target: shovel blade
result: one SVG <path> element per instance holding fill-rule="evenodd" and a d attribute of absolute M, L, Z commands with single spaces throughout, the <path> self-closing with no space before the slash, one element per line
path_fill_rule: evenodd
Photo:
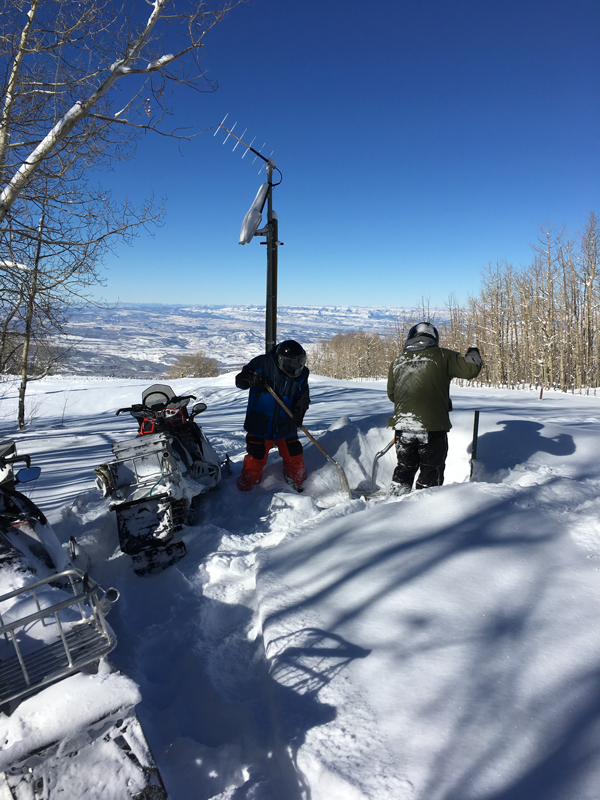
<path fill-rule="evenodd" d="M 352 492 L 349 486 L 349 483 L 346 475 L 342 467 L 336 462 L 334 462 L 337 470 L 341 486 L 343 491 L 350 497 L 352 497 Z"/>

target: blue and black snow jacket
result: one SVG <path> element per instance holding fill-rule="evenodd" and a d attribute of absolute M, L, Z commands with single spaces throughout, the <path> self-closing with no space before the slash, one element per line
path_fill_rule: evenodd
<path fill-rule="evenodd" d="M 266 379 L 268 384 L 292 412 L 305 412 L 310 402 L 308 381 L 309 371 L 305 366 L 297 378 L 291 378 L 281 371 L 276 363 L 275 348 L 267 353 L 256 357 L 249 362 L 236 377 L 236 387 L 243 389 L 249 389 L 249 376 L 255 372 L 262 374 Z M 249 433 L 268 440 L 273 440 L 287 438 L 297 433 L 297 428 L 294 422 L 268 392 L 251 386 L 244 428 Z"/>

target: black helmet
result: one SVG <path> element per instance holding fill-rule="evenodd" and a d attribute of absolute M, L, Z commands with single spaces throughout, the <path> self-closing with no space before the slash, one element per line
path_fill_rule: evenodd
<path fill-rule="evenodd" d="M 434 340 L 437 345 L 439 342 L 439 335 L 437 329 L 430 322 L 420 322 L 412 327 L 408 333 L 407 340 L 410 340 L 418 336 L 426 336 Z"/>
<path fill-rule="evenodd" d="M 290 377 L 295 378 L 299 376 L 306 364 L 306 352 L 299 343 L 293 340 L 286 340 L 278 345 L 275 352 L 277 364 L 280 370 Z"/>

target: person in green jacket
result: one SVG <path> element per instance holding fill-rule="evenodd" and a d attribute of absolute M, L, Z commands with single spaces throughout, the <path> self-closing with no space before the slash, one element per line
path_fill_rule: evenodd
<path fill-rule="evenodd" d="M 447 433 L 451 427 L 449 415 L 451 404 L 449 392 L 450 383 L 453 378 L 472 380 L 481 372 L 482 358 L 477 347 L 470 347 L 464 357 L 456 352 L 440 347 L 438 330 L 430 322 L 421 322 L 410 328 L 403 352 L 391 363 L 387 385 L 388 397 L 394 404 L 394 413 L 388 424 L 395 428 L 395 444 L 398 464 L 394 471 L 390 488 L 390 494 L 401 495 L 412 491 L 415 475 L 419 472 L 416 489 L 442 485 L 448 446 Z"/>

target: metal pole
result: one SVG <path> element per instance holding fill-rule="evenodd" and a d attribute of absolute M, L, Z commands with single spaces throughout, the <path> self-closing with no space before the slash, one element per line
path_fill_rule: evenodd
<path fill-rule="evenodd" d="M 276 327 L 277 317 L 277 265 L 278 227 L 277 217 L 272 208 L 272 166 L 267 163 L 267 172 L 269 187 L 267 198 L 268 202 L 267 227 L 267 281 L 266 304 L 266 353 L 276 346 L 277 339 Z"/>
<path fill-rule="evenodd" d="M 472 441 L 472 449 L 470 463 L 470 478 L 473 474 L 473 464 L 477 457 L 478 430 L 479 426 L 479 418 L 480 412 L 477 408 L 474 412 L 473 434 Z"/>
<path fill-rule="evenodd" d="M 260 158 L 265 162 L 268 180 L 268 210 L 266 230 L 255 231 L 254 235 L 262 235 L 266 233 L 267 241 L 260 244 L 267 244 L 267 280 L 266 303 L 265 343 L 267 352 L 274 348 L 277 342 L 276 320 L 277 316 L 277 248 L 280 243 L 278 239 L 278 225 L 277 216 L 272 207 L 272 191 L 273 187 L 272 176 L 275 165 L 271 158 L 263 155 L 240 137 L 233 133 L 234 124 L 231 130 L 224 126 L 226 115 L 215 131 L 215 135 L 221 129 L 227 133 L 224 144 L 230 136 L 247 149 L 242 158 L 250 151 L 255 154 L 255 159 Z M 264 206 L 260 210 L 262 215 Z"/>

